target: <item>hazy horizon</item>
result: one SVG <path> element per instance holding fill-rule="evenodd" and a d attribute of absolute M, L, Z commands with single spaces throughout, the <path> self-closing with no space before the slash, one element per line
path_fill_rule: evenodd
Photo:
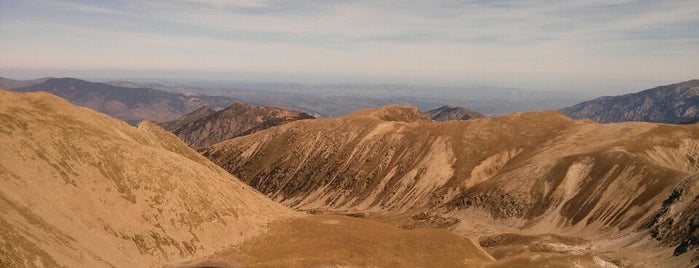
<path fill-rule="evenodd" d="M 551 91 L 595 91 L 618 94 L 699 78 L 699 6 L 691 1 L 568 1 L 564 3 L 550 3 L 542 1 L 444 1 L 440 3 L 364 1 L 349 2 L 279 1 L 250 0 L 233 2 L 216 0 L 148 1 L 106 1 L 98 3 L 87 1 L 0 1 L 0 73 L 9 78 L 28 79 L 46 76 L 67 76 L 85 79 L 187 79 L 314 84 L 332 83 L 351 84 L 393 84 L 426 87 L 496 87 Z"/>

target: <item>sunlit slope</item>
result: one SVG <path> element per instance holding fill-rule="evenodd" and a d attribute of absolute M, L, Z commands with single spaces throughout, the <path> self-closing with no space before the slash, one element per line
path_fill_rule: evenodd
<path fill-rule="evenodd" d="M 85 108 L 80 108 L 48 93 L 15 93 L 0 90 L 0 225 L 0 267 L 60 266 L 75 267 L 151 267 L 209 254 L 244 241 L 266 229 L 267 222 L 295 214 L 287 209 L 269 200 L 195 152 L 171 134 L 150 123 L 143 123 L 136 127 Z"/>
<path fill-rule="evenodd" d="M 454 212 L 484 211 L 489 217 L 517 222 L 516 227 L 532 233 L 551 233 L 575 235 L 593 239 L 640 230 L 647 230 L 647 224 L 679 183 L 699 170 L 699 125 L 673 125 L 642 123 L 599 124 L 588 121 L 576 121 L 552 111 L 513 114 L 499 117 L 447 122 L 431 122 L 413 114 L 413 108 L 390 106 L 360 112 L 340 118 L 295 122 L 217 144 L 203 151 L 204 155 L 272 198 L 292 207 L 304 209 L 326 209 L 372 211 L 399 213 L 414 210 L 446 210 Z M 669 244 L 676 248 L 681 241 L 675 240 Z"/>

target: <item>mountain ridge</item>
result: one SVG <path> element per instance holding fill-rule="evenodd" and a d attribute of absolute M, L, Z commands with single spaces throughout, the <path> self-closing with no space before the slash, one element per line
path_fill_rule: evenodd
<path fill-rule="evenodd" d="M 595 121 L 603 123 L 630 121 L 637 121 L 667 123 L 692 123 L 699 120 L 699 80 L 695 79 L 669 85 L 660 86 L 634 93 L 616 96 L 607 96 L 587 101 L 560 110 L 575 119 L 588 118 Z"/>
<path fill-rule="evenodd" d="M 152 122 L 144 121 L 133 127 L 124 122 L 86 108 L 76 106 L 47 92 L 20 93 L 0 90 L 0 147 L 3 153 L 0 165 L 0 267 L 239 267 L 380 266 L 459 267 L 482 266 L 495 261 L 473 239 L 452 234 L 444 230 L 427 230 L 409 231 L 371 220 L 335 215 L 310 215 L 290 210 L 262 195 L 187 146 L 175 136 Z"/>
<path fill-rule="evenodd" d="M 428 117 L 435 121 L 465 120 L 479 118 L 484 117 L 484 115 L 472 110 L 460 107 L 454 107 L 446 105 L 426 112 L 425 113 Z"/>
<path fill-rule="evenodd" d="M 600 124 L 584 120 L 574 120 L 556 111 L 516 113 L 505 116 L 446 122 L 418 121 L 385 121 L 373 116 L 381 108 L 361 111 L 344 117 L 294 122 L 223 142 L 201 150 L 206 157 L 273 199 L 293 208 L 305 210 L 332 210 L 365 213 L 409 213 L 413 211 L 425 211 L 462 219 L 453 228 L 477 237 L 469 228 L 473 213 L 483 213 L 494 222 L 518 222 L 508 227 L 519 232 L 539 234 L 545 232 L 596 240 L 611 237 L 634 237 L 638 231 L 650 237 L 648 227 L 640 227 L 640 221 L 651 219 L 678 183 L 699 170 L 699 125 L 669 125 L 637 122 Z M 667 256 L 684 243 L 675 236 L 669 244 L 674 248 L 660 251 Z M 633 264 L 635 258 L 614 256 L 622 263 Z M 696 247 L 690 245 L 690 253 L 680 257 L 697 256 Z M 692 227 L 685 221 L 684 226 L 672 226 L 673 230 Z"/>
<path fill-rule="evenodd" d="M 52 93 L 80 106 L 88 107 L 126 121 L 134 125 L 142 120 L 161 121 L 173 120 L 188 112 L 203 106 L 209 106 L 215 108 L 225 108 L 237 100 L 225 97 L 188 95 L 168 92 L 145 88 L 132 88 L 120 87 L 102 83 L 91 82 L 73 78 L 50 78 L 40 83 L 25 87 L 15 88 L 11 90 L 21 92 L 46 91 Z"/>
<path fill-rule="evenodd" d="M 236 137 L 250 134 L 271 127 L 298 120 L 311 119 L 315 118 L 303 112 L 297 112 L 281 108 L 269 106 L 257 106 L 241 103 L 236 103 L 220 111 L 214 111 L 208 108 L 204 107 L 187 114 L 178 120 L 167 122 L 161 124 L 165 129 L 173 133 L 194 148 L 205 147 L 226 140 Z"/>

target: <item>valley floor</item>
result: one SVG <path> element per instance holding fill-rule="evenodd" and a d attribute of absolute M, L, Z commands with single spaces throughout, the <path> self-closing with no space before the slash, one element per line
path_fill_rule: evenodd
<path fill-rule="evenodd" d="M 327 214 L 315 215 L 279 222 L 272 227 L 270 232 L 255 239 L 213 256 L 187 264 L 186 267 L 346 267 L 477 267 L 494 262 L 491 256 L 481 249 L 474 240 L 453 234 L 443 229 L 426 229 L 404 230 L 388 224 L 366 219 Z"/>
<path fill-rule="evenodd" d="M 638 239 L 630 238 L 598 241 L 548 234 L 532 234 L 492 224 L 487 219 L 475 217 L 470 219 L 453 222 L 454 218 L 410 213 L 400 214 L 380 214 L 328 212 L 311 211 L 308 216 L 280 221 L 273 224 L 269 232 L 242 244 L 214 255 L 185 263 L 183 267 L 423 267 L 654 267 L 674 266 L 664 262 L 667 252 L 653 252 L 648 249 L 657 249 L 657 245 L 652 244 L 636 246 L 631 249 L 618 249 L 621 244 L 632 242 L 638 244 Z"/>

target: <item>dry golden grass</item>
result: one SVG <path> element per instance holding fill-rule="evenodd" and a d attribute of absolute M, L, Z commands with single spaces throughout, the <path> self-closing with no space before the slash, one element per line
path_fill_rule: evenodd
<path fill-rule="evenodd" d="M 0 185 L 0 238 L 0 266 L 9 267 L 55 266 L 82 267 L 116 266 L 121 267 L 150 267 L 212 253 L 260 234 L 271 221 L 295 215 L 293 212 L 269 200 L 195 152 L 175 137 L 151 123 L 144 123 L 136 127 L 85 108 L 79 108 L 49 93 L 15 93 L 0 91 Z"/>

